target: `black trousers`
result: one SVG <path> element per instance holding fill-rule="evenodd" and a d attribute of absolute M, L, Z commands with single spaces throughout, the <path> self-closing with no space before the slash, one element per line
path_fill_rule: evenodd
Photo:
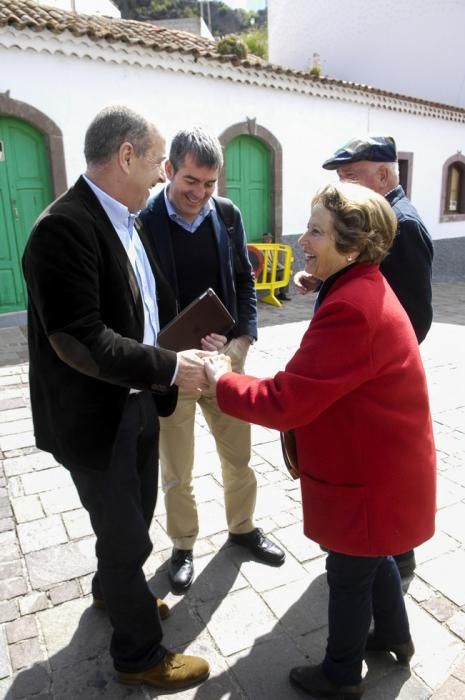
<path fill-rule="evenodd" d="M 407 642 L 410 638 L 409 624 L 402 591 L 400 576 L 393 557 L 359 557 L 329 552 L 326 563 L 327 577 L 329 588 L 329 633 L 326 654 L 323 663 L 323 670 L 329 678 L 339 685 L 356 684 L 361 682 L 362 665 L 368 633 L 373 618 L 375 634 L 381 639 L 394 644 Z"/>
<path fill-rule="evenodd" d="M 110 650 L 116 670 L 126 672 L 139 672 L 157 663 L 165 655 L 165 649 L 161 646 L 162 630 L 155 600 L 147 584 L 142 567 L 153 547 L 148 533 L 156 504 L 158 477 L 158 417 L 152 396 L 148 391 L 129 395 L 119 428 L 108 472 L 89 469 L 69 469 L 83 505 L 89 513 L 96 538 L 97 573 L 92 584 L 92 592 L 96 597 L 104 599 L 113 630 Z"/>

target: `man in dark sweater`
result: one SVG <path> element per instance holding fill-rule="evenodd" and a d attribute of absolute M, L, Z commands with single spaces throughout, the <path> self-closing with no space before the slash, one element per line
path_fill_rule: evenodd
<path fill-rule="evenodd" d="M 234 218 L 234 226 L 226 225 L 212 196 L 223 160 L 219 141 L 198 127 L 177 133 L 172 143 L 166 169 L 169 185 L 151 201 L 141 216 L 145 229 L 149 234 L 158 266 L 171 287 L 178 313 L 210 286 L 215 291 L 235 319 L 235 325 L 228 337 L 213 333 L 202 339 L 202 349 L 223 352 L 231 357 L 233 371 L 242 372 L 248 349 L 257 336 L 257 319 L 254 283 L 240 211 L 229 202 Z M 186 591 L 194 580 L 193 547 L 199 531 L 199 524 L 192 484 L 192 474 L 194 459 L 194 435 L 196 406 L 200 406 L 215 440 L 222 470 L 226 516 L 230 542 L 246 547 L 258 559 L 268 564 L 279 565 L 284 562 L 284 552 L 252 524 L 257 488 L 255 475 L 249 464 L 251 453 L 250 425 L 225 415 L 219 410 L 214 392 L 180 392 L 176 409 L 170 417 L 161 421 L 160 444 L 160 461 L 167 516 L 167 531 L 173 542 L 173 551 L 168 571 L 173 589 L 177 594 Z"/>
<path fill-rule="evenodd" d="M 336 170 L 340 179 L 357 183 L 369 188 L 386 197 L 392 207 L 398 222 L 398 228 L 391 250 L 381 264 L 380 268 L 405 310 L 411 322 L 419 344 L 424 340 L 431 326 L 433 314 L 432 303 L 432 276 L 433 244 L 425 225 L 415 208 L 407 197 L 399 181 L 396 145 L 394 139 L 389 136 L 372 136 L 351 139 L 324 162 L 322 167 L 327 170 Z M 413 575 L 415 567 L 415 559 L 413 550 L 395 556 L 401 576 L 406 577 Z M 298 272 L 294 279 L 296 285 L 301 292 L 311 290 L 315 285 L 305 272 Z"/>

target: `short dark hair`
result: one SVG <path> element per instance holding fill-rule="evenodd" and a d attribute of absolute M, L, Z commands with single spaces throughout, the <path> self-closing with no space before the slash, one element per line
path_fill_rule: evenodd
<path fill-rule="evenodd" d="M 333 215 L 333 223 L 335 231 L 335 246 L 339 253 L 344 254 L 357 250 L 359 254 L 357 260 L 362 263 L 380 263 L 384 258 L 392 245 L 397 228 L 397 219 L 389 203 L 383 196 L 368 188 L 354 183 L 341 182 L 328 185 L 316 193 L 312 201 L 312 208 L 317 205 L 321 205 Z"/>
<path fill-rule="evenodd" d="M 219 169 L 223 166 L 223 155 L 221 145 L 218 139 L 205 131 L 202 127 L 196 126 L 179 131 L 173 138 L 170 149 L 169 158 L 175 171 L 179 170 L 188 154 L 192 156 L 198 166 L 204 166 Z"/>
<path fill-rule="evenodd" d="M 107 107 L 98 113 L 89 126 L 85 134 L 84 153 L 87 164 L 102 164 L 108 162 L 124 142 L 131 143 L 137 156 L 143 156 L 149 146 L 151 126 L 146 119 L 127 107 L 118 105 Z"/>

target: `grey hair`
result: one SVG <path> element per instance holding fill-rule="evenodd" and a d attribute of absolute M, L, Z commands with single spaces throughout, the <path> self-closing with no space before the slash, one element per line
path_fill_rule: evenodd
<path fill-rule="evenodd" d="M 191 155 L 197 165 L 211 168 L 220 169 L 223 165 L 223 155 L 221 145 L 217 138 L 209 134 L 201 126 L 195 126 L 190 129 L 185 129 L 178 132 L 174 137 L 171 144 L 169 158 L 176 173 L 182 165 L 186 156 Z"/>
<path fill-rule="evenodd" d="M 385 164 L 391 172 L 392 176 L 398 179 L 399 177 L 399 168 L 398 161 L 394 161 L 396 162 L 391 162 L 385 163 Z"/>
<path fill-rule="evenodd" d="M 135 154 L 139 157 L 145 154 L 150 142 L 150 132 L 152 127 L 147 120 L 127 107 L 118 105 L 105 108 L 97 114 L 89 126 L 85 134 L 84 153 L 87 164 L 103 164 L 109 161 L 123 143 L 128 142 L 132 144 Z"/>

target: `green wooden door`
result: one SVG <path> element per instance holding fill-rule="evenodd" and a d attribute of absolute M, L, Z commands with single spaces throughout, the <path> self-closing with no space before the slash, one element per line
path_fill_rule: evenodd
<path fill-rule="evenodd" d="M 26 309 L 26 291 L 21 269 L 21 258 L 28 237 L 35 219 L 51 200 L 51 191 L 48 159 L 45 140 L 42 134 L 28 124 L 17 119 L 0 117 L 0 313 L 11 312 Z"/>
<path fill-rule="evenodd" d="M 252 136 L 242 135 L 232 140 L 227 146 L 225 154 L 226 174 L 226 195 L 240 208 L 244 221 L 248 241 L 261 241 L 264 233 L 271 232 L 271 162 L 270 151 L 262 142 Z"/>

